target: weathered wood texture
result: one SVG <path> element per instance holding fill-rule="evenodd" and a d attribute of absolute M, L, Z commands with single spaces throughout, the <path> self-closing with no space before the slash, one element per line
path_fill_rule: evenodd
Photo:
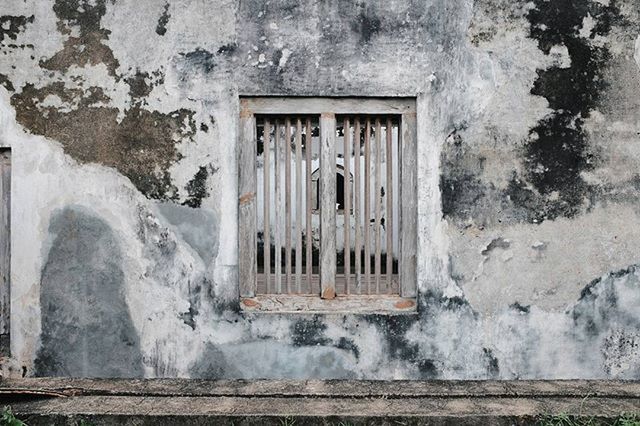
<path fill-rule="evenodd" d="M 286 292 L 291 293 L 292 260 L 291 227 L 292 223 L 291 204 L 291 122 L 288 117 L 285 121 L 285 155 L 284 159 L 285 171 L 285 251 L 285 274 Z"/>
<path fill-rule="evenodd" d="M 4 148 L 0 150 L 0 356 L 10 356 L 10 292 L 11 234 L 11 154 L 10 150 Z"/>
<path fill-rule="evenodd" d="M 388 292 L 390 293 L 392 288 L 393 262 L 393 230 L 394 226 L 393 207 L 393 187 L 394 183 L 393 174 L 393 132 L 392 121 L 388 117 L 386 125 L 386 191 L 385 195 L 386 201 L 386 221 L 387 225 L 386 230 L 386 263 L 387 285 Z"/>
<path fill-rule="evenodd" d="M 307 115 L 312 114 L 318 115 L 328 111 L 336 115 L 371 114 L 383 115 L 388 114 L 402 114 L 416 111 L 416 102 L 414 98 L 329 98 L 304 97 L 252 97 L 243 99 L 247 106 L 248 110 L 255 114 Z"/>
<path fill-rule="evenodd" d="M 321 293 L 322 299 L 332 299 L 336 296 L 335 286 L 336 264 L 336 133 L 336 119 L 333 113 L 322 113 L 320 120 L 320 134 L 321 138 L 320 161 L 320 198 L 321 208 L 320 221 L 321 225 L 320 230 L 320 259 Z"/>
<path fill-rule="evenodd" d="M 252 312 L 269 312 L 310 314 L 314 313 L 319 314 L 353 313 L 370 314 L 413 314 L 417 313 L 415 300 L 402 298 L 398 295 L 339 295 L 331 299 L 322 299 L 315 295 L 259 295 L 253 298 L 243 299 L 241 305 L 243 311 L 247 313 Z M 344 277 L 338 275 L 336 279 L 344 281 Z"/>
<path fill-rule="evenodd" d="M 296 233 L 295 274 L 296 290 L 297 294 L 302 292 L 302 238 L 303 216 L 303 209 L 302 176 L 302 123 L 299 117 L 296 122 L 295 147 L 295 161 L 296 173 L 295 177 L 296 215 L 296 221 L 295 225 Z"/>
<path fill-rule="evenodd" d="M 364 142 L 364 210 L 363 208 L 364 221 L 363 225 L 364 229 L 364 283 L 366 286 L 366 293 L 371 295 L 371 280 L 370 276 L 371 262 L 371 240 L 370 235 L 371 217 L 370 206 L 371 164 L 371 160 L 370 156 L 371 150 L 370 136 L 371 132 L 371 124 L 370 119 L 366 119 Z"/>
<path fill-rule="evenodd" d="M 382 134 L 381 127 L 381 123 L 379 118 L 377 118 L 375 124 L 375 164 L 374 189 L 375 228 L 374 226 L 375 238 L 374 244 L 375 250 L 375 261 L 374 265 L 375 283 L 376 294 L 380 294 L 381 264 L 381 206 L 382 208 L 381 191 L 382 186 L 381 179 L 382 158 L 381 147 L 381 138 Z"/>
<path fill-rule="evenodd" d="M 417 156 L 416 133 L 416 113 L 408 113 L 402 115 L 400 134 L 401 186 L 400 184 L 401 200 L 401 249 L 399 266 L 400 273 L 401 297 L 415 297 L 417 293 L 416 288 L 417 284 L 416 269 L 417 237 Z"/>
<path fill-rule="evenodd" d="M 355 255 L 355 262 L 354 264 L 356 276 L 356 286 L 359 294 L 362 294 L 362 267 L 361 263 L 362 247 L 361 200 L 360 194 L 361 182 L 360 160 L 361 154 L 361 131 L 360 118 L 355 118 L 354 135 L 354 154 L 355 158 L 354 165 L 354 205 L 355 241 L 354 253 Z"/>
<path fill-rule="evenodd" d="M 275 258 L 275 293 L 282 293 L 282 237 L 281 239 L 283 218 L 282 211 L 282 197 L 281 184 L 282 162 L 282 154 L 281 127 L 280 123 L 277 119 L 275 123 L 274 153 L 275 159 L 274 165 L 275 169 L 274 173 L 275 179 L 274 193 L 275 197 L 274 208 L 275 228 L 274 232 Z"/>
<path fill-rule="evenodd" d="M 257 140 L 255 116 L 242 111 L 240 116 L 239 141 L 239 154 L 238 158 L 239 166 L 238 176 L 239 180 L 239 231 L 238 235 L 239 287 L 240 295 L 244 297 L 251 297 L 255 296 L 257 261 L 257 249 L 256 232 L 257 226 L 256 203 L 257 178 L 256 161 L 256 145 Z"/>
<path fill-rule="evenodd" d="M 344 174 L 343 186 L 344 196 L 344 208 L 343 212 L 344 216 L 344 265 L 346 281 L 346 294 L 350 294 L 350 279 L 351 275 L 350 266 L 350 251 L 351 215 L 351 181 L 350 177 L 351 147 L 350 139 L 351 133 L 350 119 L 345 119 L 343 124 L 344 146 L 343 152 Z"/>
<path fill-rule="evenodd" d="M 270 275 L 271 269 L 270 265 L 271 263 L 271 252 L 270 247 L 271 243 L 270 238 L 271 233 L 270 226 L 270 160 L 270 148 L 271 150 L 270 136 L 271 128 L 269 120 L 265 120 L 264 127 L 263 164 L 263 210 L 264 208 L 263 217 L 264 228 L 263 233 L 264 243 L 263 248 L 264 270 L 265 278 L 266 280 L 267 292 L 270 292 L 271 288 L 271 279 Z"/>
<path fill-rule="evenodd" d="M 306 257 L 305 264 L 306 268 L 307 284 L 310 292 L 313 292 L 312 284 L 313 274 L 312 250 L 313 246 L 312 223 L 312 185 L 311 181 L 312 171 L 312 149 L 313 143 L 311 121 L 308 117 L 306 121 L 305 141 L 306 197 L 305 219 L 306 225 Z"/>

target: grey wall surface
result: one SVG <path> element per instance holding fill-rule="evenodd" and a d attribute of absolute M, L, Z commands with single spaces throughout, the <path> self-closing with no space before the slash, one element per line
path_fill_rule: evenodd
<path fill-rule="evenodd" d="M 640 378 L 640 97 L 640 3 L 634 0 L 399 0 L 373 1 L 5 0 L 0 11 L 0 146 L 12 148 L 11 357 L 2 359 L 3 375 L 119 377 L 461 379 L 484 378 Z M 418 315 L 247 315 L 240 312 L 237 294 L 237 99 L 241 95 L 416 96 L 418 104 Z"/>

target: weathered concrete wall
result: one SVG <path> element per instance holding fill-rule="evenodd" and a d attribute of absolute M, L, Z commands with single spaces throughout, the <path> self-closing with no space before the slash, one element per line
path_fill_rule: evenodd
<path fill-rule="evenodd" d="M 638 253 L 640 230 L 640 5 L 634 0 L 460 0 L 335 1 L 59 0 L 10 0 L 3 2 L 0 29 L 0 145 L 12 148 L 13 191 L 11 359 L 3 360 L 4 374 L 85 376 L 347 378 L 640 378 L 640 273 Z M 236 133 L 239 94 L 418 96 L 419 315 L 411 316 L 347 315 L 242 315 L 237 298 L 237 208 Z"/>

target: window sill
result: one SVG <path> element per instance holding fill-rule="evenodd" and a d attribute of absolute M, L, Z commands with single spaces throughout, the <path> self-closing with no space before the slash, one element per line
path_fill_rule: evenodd
<path fill-rule="evenodd" d="M 322 299 L 318 296 L 312 295 L 260 295 L 252 298 L 242 298 L 240 306 L 244 312 L 258 313 L 285 313 L 308 314 L 386 314 L 390 315 L 401 314 L 413 314 L 417 312 L 417 306 L 414 298 L 405 298 L 395 295 L 359 295 L 339 296 L 334 299 Z"/>

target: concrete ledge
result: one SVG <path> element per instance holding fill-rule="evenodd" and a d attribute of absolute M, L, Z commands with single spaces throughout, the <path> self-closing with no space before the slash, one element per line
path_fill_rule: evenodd
<path fill-rule="evenodd" d="M 372 381 L 215 381 L 172 379 L 147 380 L 47 379 L 0 380 L 0 398 L 4 404 L 11 404 L 15 414 L 32 425 L 45 424 L 73 424 L 81 418 L 97 424 L 290 424 L 287 419 L 295 419 L 297 425 L 304 424 L 410 424 L 533 424 L 539 417 L 563 413 L 587 418 L 612 419 L 624 413 L 640 415 L 640 382 L 600 381 L 407 381 L 380 382 Z"/>

